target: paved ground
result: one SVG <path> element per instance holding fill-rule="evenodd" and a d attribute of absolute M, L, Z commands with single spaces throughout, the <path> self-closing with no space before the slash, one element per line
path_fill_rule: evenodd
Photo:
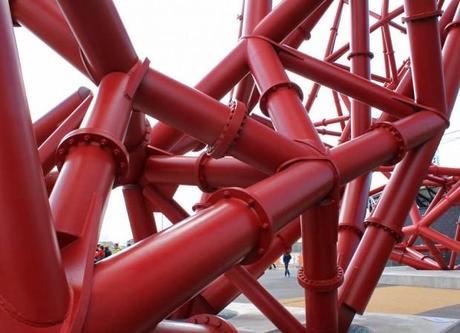
<path fill-rule="evenodd" d="M 381 284 L 375 291 L 364 316 L 357 316 L 354 323 L 365 326 L 370 329 L 367 332 L 391 332 L 395 331 L 402 332 L 460 332 L 460 327 L 453 328 L 460 318 L 460 289 L 447 289 L 391 285 Z M 264 287 L 301 320 L 304 320 L 304 308 L 303 290 L 297 283 L 296 275 L 298 270 L 291 268 L 291 277 L 284 277 L 283 270 L 279 268 L 275 270 L 269 270 L 258 280 Z M 241 314 L 231 320 L 237 327 L 246 329 L 255 328 L 255 332 L 277 332 L 271 323 L 261 323 L 267 321 L 250 303 L 244 296 L 239 296 L 228 309 L 227 316 L 232 312 Z M 442 273 L 433 278 L 439 279 Z M 393 323 L 391 327 L 387 327 L 389 322 Z M 354 332 L 366 332 L 362 329 Z M 440 283 L 436 280 L 435 285 Z"/>

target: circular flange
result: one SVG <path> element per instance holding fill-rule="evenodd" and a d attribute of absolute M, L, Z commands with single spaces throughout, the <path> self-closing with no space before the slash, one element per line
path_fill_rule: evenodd
<path fill-rule="evenodd" d="M 266 253 L 274 237 L 271 220 L 260 202 L 244 189 L 232 187 L 219 190 L 211 194 L 207 201 L 210 204 L 214 204 L 222 200 L 237 199 L 246 203 L 247 208 L 253 210 L 258 217 L 258 226 L 260 231 L 258 243 L 257 247 L 246 256 L 242 262 L 243 266 L 252 263 L 256 261 Z"/>
<path fill-rule="evenodd" d="M 237 333 L 238 331 L 229 323 L 223 319 L 219 317 L 214 315 L 204 314 L 199 314 L 189 318 L 187 321 L 190 323 L 198 324 L 201 325 L 210 326 L 214 328 L 219 332 L 226 333 Z"/>
<path fill-rule="evenodd" d="M 67 134 L 62 140 L 57 149 L 56 160 L 56 164 L 59 170 L 61 169 L 65 161 L 66 156 L 73 147 L 84 145 L 90 145 L 97 146 L 104 150 L 110 152 L 115 162 L 117 175 L 119 177 L 124 177 L 128 171 L 129 155 L 122 142 L 113 137 L 107 132 L 95 129 L 77 129 Z"/>

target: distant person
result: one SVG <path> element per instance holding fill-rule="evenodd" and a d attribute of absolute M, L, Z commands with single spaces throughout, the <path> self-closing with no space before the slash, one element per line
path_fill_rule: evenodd
<path fill-rule="evenodd" d="M 95 257 L 95 262 L 97 262 L 101 260 L 105 257 L 105 253 L 104 249 L 102 245 L 98 244 L 96 248 Z"/>
<path fill-rule="evenodd" d="M 269 269 L 271 270 L 272 269 L 276 269 L 277 267 L 275 263 L 271 263 L 273 264 L 270 264 Z"/>
<path fill-rule="evenodd" d="M 119 252 L 120 250 L 121 252 L 121 249 L 118 243 L 115 243 L 112 250 L 112 254 L 115 254 Z"/>
<path fill-rule="evenodd" d="M 104 249 L 104 258 L 106 258 L 112 255 L 112 251 L 110 250 L 108 246 L 106 246 L 102 249 Z"/>
<path fill-rule="evenodd" d="M 288 252 L 287 252 L 283 254 L 283 262 L 285 267 L 285 271 L 284 275 L 288 277 L 290 277 L 289 264 L 289 263 L 292 258 L 291 254 Z"/>

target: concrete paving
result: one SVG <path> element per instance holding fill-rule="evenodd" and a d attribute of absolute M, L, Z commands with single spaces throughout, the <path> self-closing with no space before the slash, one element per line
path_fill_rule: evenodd
<path fill-rule="evenodd" d="M 460 332 L 460 321 L 456 319 L 422 316 L 408 315 L 367 313 L 363 316 L 357 316 L 353 322 L 354 326 L 350 329 L 349 333 L 368 333 L 392 333 L 396 332 L 417 333 L 423 332 L 424 333 L 456 333 Z M 274 333 L 280 331 L 258 311 L 258 309 L 251 304 L 247 303 L 238 303 L 234 302 L 227 307 L 226 311 L 232 311 L 235 315 L 227 320 L 240 330 L 257 333 L 266 332 Z M 301 322 L 305 322 L 304 308 L 286 307 Z"/>
<path fill-rule="evenodd" d="M 386 267 L 379 282 L 383 284 L 396 285 L 403 285 L 427 287 L 433 288 L 454 289 L 460 289 L 460 270 L 452 271 L 445 271 L 441 270 L 433 271 L 424 271 L 416 270 L 412 268 L 404 266 L 398 266 L 394 267 Z"/>
<path fill-rule="evenodd" d="M 396 313 L 366 313 L 362 316 L 356 316 L 349 333 L 364 333 L 368 332 L 385 333 L 395 332 L 460 333 L 460 296 L 456 296 L 460 290 L 451 290 L 389 286 L 380 284 L 369 304 L 373 304 L 372 311 L 395 310 Z M 258 281 L 283 304 L 300 322 L 305 322 L 303 303 L 303 289 L 297 284 L 296 273 L 296 268 L 291 268 L 291 277 L 284 277 L 283 270 L 279 269 L 273 270 L 268 270 Z M 274 325 L 249 302 L 244 296 L 240 296 L 220 314 L 243 332 L 271 333 L 279 332 Z M 430 276 L 434 279 L 444 278 L 442 274 L 430 272 L 424 272 L 426 276 Z M 400 297 L 404 293 L 408 294 L 410 292 L 419 296 L 419 300 L 408 297 Z M 405 310 L 401 310 L 401 304 L 407 299 Z M 392 298 L 395 294 L 400 296 L 397 303 Z M 384 308 L 387 303 L 397 306 Z M 399 269 L 402 276 L 405 269 Z M 445 272 L 449 278 L 451 272 Z M 402 291 L 397 288 L 408 288 Z"/>

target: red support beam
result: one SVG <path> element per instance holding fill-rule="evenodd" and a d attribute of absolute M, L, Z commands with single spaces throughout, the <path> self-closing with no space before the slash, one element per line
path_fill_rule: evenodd
<path fill-rule="evenodd" d="M 340 291 L 340 328 L 343 333 L 347 330 L 355 314 L 363 312 L 376 285 L 394 245 L 397 241 L 406 217 L 409 210 L 442 136 L 442 132 L 425 144 L 409 152 L 399 166 L 398 170 L 394 173 L 368 223 L 368 227 L 357 251 L 350 265 L 353 269 L 346 271 L 345 282 Z M 436 10 L 434 1 L 425 1 L 421 2 L 405 1 L 405 8 L 411 52 L 412 75 L 415 83 L 414 88 L 417 101 L 437 110 L 448 117 L 451 111 L 446 105 L 440 41 Z M 426 42 L 433 46 L 428 51 L 424 46 Z M 393 206 L 392 202 L 399 202 L 397 206 Z M 420 19 L 421 12 L 426 16 Z M 427 66 L 432 69 L 426 73 Z M 427 12 L 434 14 L 426 17 Z M 378 255 L 381 260 L 375 260 Z"/>
<path fill-rule="evenodd" d="M 2 216 L 0 226 L 0 259 L 1 265 L 0 306 L 1 329 L 10 332 L 31 332 L 37 326 L 50 328 L 60 323 L 65 319 L 70 299 L 69 289 L 58 249 L 53 223 L 38 155 L 18 57 L 9 7 L 7 1 L 0 1 L 0 38 L 2 45 L 0 56 L 0 84 L 2 91 L 0 101 L 0 149 L 3 156 L 0 169 L 0 209 Z"/>
<path fill-rule="evenodd" d="M 234 285 L 238 287 L 249 300 L 282 332 L 302 333 L 305 331 L 305 327 L 282 305 L 266 290 L 252 276 L 243 266 L 236 266 L 225 273 L 225 274 Z"/>
<path fill-rule="evenodd" d="M 64 120 L 69 117 L 72 112 L 89 96 L 91 95 L 91 91 L 87 88 L 81 87 L 74 93 L 68 97 L 47 113 L 34 122 L 33 127 L 38 147 L 49 137 Z"/>

